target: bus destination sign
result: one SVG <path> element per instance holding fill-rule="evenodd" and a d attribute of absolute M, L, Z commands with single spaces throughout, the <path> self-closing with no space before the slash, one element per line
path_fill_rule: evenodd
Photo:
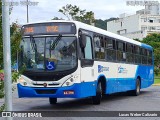
<path fill-rule="evenodd" d="M 22 27 L 22 31 L 23 35 L 48 35 L 63 34 L 76 34 L 76 29 L 75 24 L 71 23 L 38 23 L 40 24 L 35 24 L 25 25 Z"/>

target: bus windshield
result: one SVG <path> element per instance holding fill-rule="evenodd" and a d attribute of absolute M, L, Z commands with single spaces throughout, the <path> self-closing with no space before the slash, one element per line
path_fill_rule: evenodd
<path fill-rule="evenodd" d="M 75 67 L 77 63 L 76 46 L 76 37 L 69 37 L 55 36 L 53 37 L 33 37 L 23 38 L 22 42 L 21 43 L 21 48 L 22 50 L 20 62 L 20 67 L 25 66 L 26 69 L 29 70 L 38 70 L 57 71 L 62 71 L 71 69 Z"/>

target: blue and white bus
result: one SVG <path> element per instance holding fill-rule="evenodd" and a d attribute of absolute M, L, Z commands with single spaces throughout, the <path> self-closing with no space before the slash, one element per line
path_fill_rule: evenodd
<path fill-rule="evenodd" d="M 20 47 L 21 47 L 21 52 L 19 58 L 19 68 L 24 70 L 22 75 L 19 78 L 19 83 L 17 84 L 19 96 L 20 98 L 27 97 L 42 97 L 49 98 L 50 104 L 54 104 L 57 102 L 57 98 L 80 98 L 91 97 L 93 104 L 100 104 L 101 99 L 103 94 L 110 94 L 118 92 L 122 92 L 131 91 L 130 93 L 136 95 L 140 95 L 140 89 L 148 87 L 152 85 L 154 81 L 153 50 L 151 46 L 144 44 L 128 38 L 123 37 L 119 35 L 111 33 L 107 31 L 76 21 L 49 21 L 51 22 L 32 23 L 22 26 L 22 32 L 23 36 Z"/>

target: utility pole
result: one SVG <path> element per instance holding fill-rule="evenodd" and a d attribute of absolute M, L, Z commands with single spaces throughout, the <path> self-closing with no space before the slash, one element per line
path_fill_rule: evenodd
<path fill-rule="evenodd" d="M 27 1 L 27 23 L 29 23 L 29 19 L 28 10 L 28 0 Z"/>
<path fill-rule="evenodd" d="M 4 69 L 4 82 L 5 98 L 5 111 L 12 111 L 12 88 L 11 71 L 11 57 L 10 40 L 10 24 L 9 19 L 10 21 L 9 16 L 9 5 L 3 5 L 8 2 L 10 1 L 6 0 L 2 0 L 2 24 L 3 40 L 3 53 Z M 12 120 L 12 117 L 7 117 L 6 120 Z"/>

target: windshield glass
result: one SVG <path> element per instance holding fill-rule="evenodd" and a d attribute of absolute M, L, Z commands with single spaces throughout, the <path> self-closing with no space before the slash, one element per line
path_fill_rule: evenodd
<path fill-rule="evenodd" d="M 71 69 L 75 67 L 77 63 L 76 48 L 76 37 L 65 37 L 57 36 L 55 37 L 39 37 L 23 38 L 21 45 L 22 52 L 20 62 L 22 63 L 19 65 L 24 66 L 28 70 L 41 70 L 56 71 L 60 71 L 67 70 Z"/>

